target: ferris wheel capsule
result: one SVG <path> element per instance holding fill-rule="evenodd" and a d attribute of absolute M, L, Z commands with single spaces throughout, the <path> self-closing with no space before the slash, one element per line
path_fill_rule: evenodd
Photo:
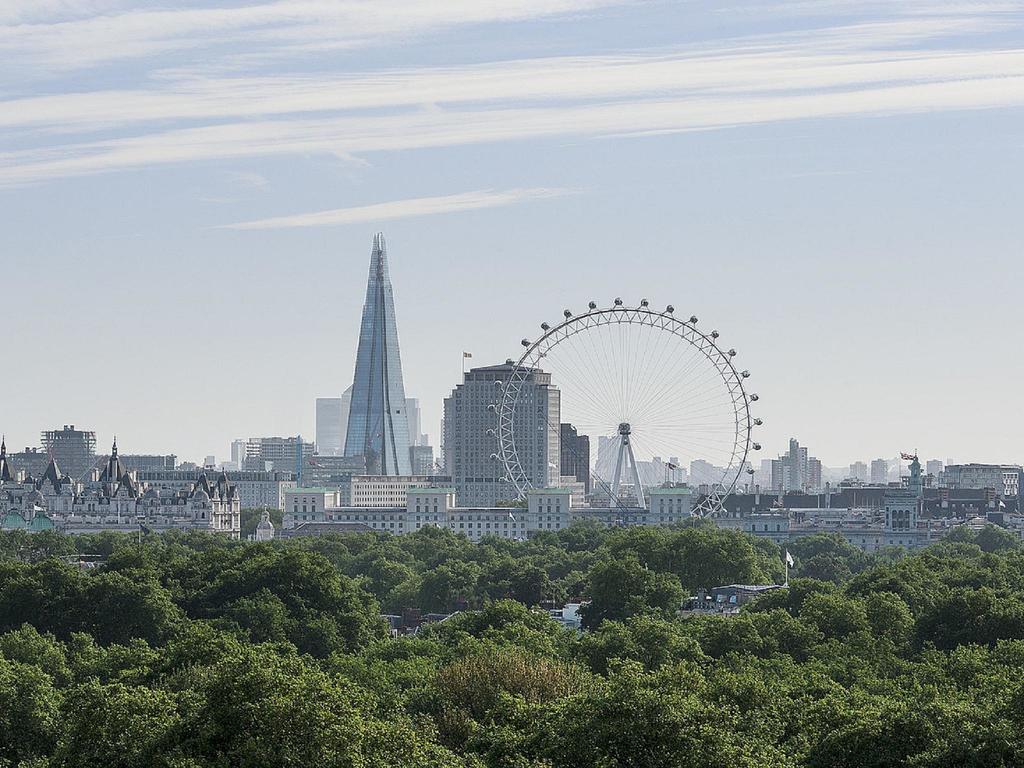
<path fill-rule="evenodd" d="M 565 309 L 563 312 L 564 317 L 567 319 L 572 317 L 572 313 L 569 309 Z"/>
<path fill-rule="evenodd" d="M 698 321 L 698 317 L 694 315 L 693 315 L 689 318 L 689 322 L 692 324 L 696 324 Z"/>
<path fill-rule="evenodd" d="M 674 313 L 675 309 L 673 305 L 668 305 L 665 311 L 669 314 L 670 314 Z"/>
<path fill-rule="evenodd" d="M 728 355 L 733 358 L 737 354 L 736 350 L 732 348 L 728 350 Z"/>
<path fill-rule="evenodd" d="M 547 331 L 550 329 L 550 325 L 548 323 L 544 322 L 540 326 L 543 331 Z"/>
<path fill-rule="evenodd" d="M 618 307 L 622 306 L 623 302 L 622 299 L 618 297 L 614 299 L 614 306 Z"/>
<path fill-rule="evenodd" d="M 525 347 L 529 347 L 531 344 L 530 340 L 526 338 L 521 339 L 521 345 Z"/>
<path fill-rule="evenodd" d="M 751 447 L 756 451 L 760 451 L 762 447 L 760 443 L 754 442 Z"/>
<path fill-rule="evenodd" d="M 642 298 L 640 302 L 640 306 L 643 308 L 648 308 L 649 306 L 649 302 L 647 298 Z"/>
<path fill-rule="evenodd" d="M 596 302 L 592 301 L 591 300 L 588 304 L 589 309 L 594 311 L 597 307 L 597 306 Z"/>
<path fill-rule="evenodd" d="M 753 393 L 749 396 L 749 400 L 753 402 L 757 402 L 759 399 L 759 395 L 755 393 Z"/>
<path fill-rule="evenodd" d="M 740 375 L 745 379 L 750 377 L 750 372 L 747 370 L 743 370 Z"/>
<path fill-rule="evenodd" d="M 710 334 L 710 335 L 713 339 L 717 339 L 720 335 L 718 331 L 716 330 L 712 330 Z"/>

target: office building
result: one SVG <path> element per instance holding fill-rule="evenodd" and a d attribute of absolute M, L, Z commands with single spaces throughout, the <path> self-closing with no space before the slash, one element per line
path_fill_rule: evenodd
<path fill-rule="evenodd" d="M 316 452 L 321 456 L 338 456 L 344 454 L 344 438 L 347 415 L 345 411 L 342 398 L 317 398 L 315 402 L 315 436 Z"/>
<path fill-rule="evenodd" d="M 879 458 L 872 461 L 870 467 L 870 483 L 874 485 L 883 485 L 887 484 L 889 467 L 888 462 L 884 459 Z"/>
<path fill-rule="evenodd" d="M 434 464 L 433 448 L 428 444 L 410 446 L 410 460 L 413 473 L 414 476 L 424 476 L 436 474 Z"/>
<path fill-rule="evenodd" d="M 168 455 L 157 455 L 125 454 L 120 457 L 121 462 L 128 472 L 144 470 L 172 470 L 176 468 L 177 464 L 177 456 L 172 454 Z"/>
<path fill-rule="evenodd" d="M 428 435 L 421 432 L 422 428 L 422 416 L 420 406 L 419 398 L 406 398 L 406 412 L 408 417 L 410 446 L 426 446 L 430 443 Z"/>
<path fill-rule="evenodd" d="M 348 457 L 341 455 L 323 455 L 315 454 L 305 462 L 298 484 L 302 487 L 321 487 L 336 486 L 349 476 L 354 475 L 364 475 L 366 470 L 363 456 Z"/>
<path fill-rule="evenodd" d="M 941 484 L 944 488 L 957 489 L 992 489 L 996 494 L 1006 497 L 1019 497 L 1022 484 L 1021 478 L 1024 471 L 1020 466 L 1009 465 L 970 463 L 968 464 L 950 464 L 944 468 Z"/>
<path fill-rule="evenodd" d="M 511 361 L 501 365 L 474 368 L 466 372 L 463 380 L 444 402 L 445 473 L 450 476 L 461 501 L 469 506 L 487 506 L 517 498 L 515 486 L 505 480 L 504 464 L 498 459 L 497 414 L 501 389 L 515 369 Z M 560 477 L 560 392 L 551 383 L 551 375 L 539 369 L 534 369 L 527 374 L 519 394 L 513 437 L 522 469 L 535 488 L 556 487 Z"/>
<path fill-rule="evenodd" d="M 270 471 L 299 473 L 301 467 L 305 466 L 314 453 L 314 443 L 303 441 L 300 437 L 250 437 L 246 443 L 246 454 L 242 468 L 247 471 Z"/>
<path fill-rule="evenodd" d="M 941 478 L 944 469 L 944 463 L 940 460 L 928 460 L 926 463 L 926 474 L 932 476 L 937 483 Z"/>
<path fill-rule="evenodd" d="M 591 489 L 590 464 L 590 438 L 586 435 L 579 434 L 575 426 L 563 422 L 560 426 L 560 473 L 562 477 L 571 477 L 577 482 L 582 483 L 585 495 L 589 495 Z"/>
<path fill-rule="evenodd" d="M 866 483 L 869 477 L 868 472 L 868 468 L 867 463 L 860 461 L 850 464 L 849 469 L 849 478 L 855 480 Z"/>
<path fill-rule="evenodd" d="M 386 247 L 383 235 L 379 232 L 374 238 L 371 255 L 367 288 L 363 312 L 345 443 L 345 456 L 364 456 L 369 474 L 410 476 L 409 429 L 393 293 L 388 267 Z"/>
<path fill-rule="evenodd" d="M 64 425 L 62 429 L 41 432 L 41 443 L 43 452 L 54 459 L 71 478 L 80 481 L 86 479 L 97 462 L 95 432 L 79 430 L 73 425 Z"/>

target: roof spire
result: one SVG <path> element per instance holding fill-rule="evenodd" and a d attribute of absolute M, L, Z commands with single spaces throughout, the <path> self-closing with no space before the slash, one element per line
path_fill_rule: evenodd
<path fill-rule="evenodd" d="M 117 458 L 118 453 L 116 435 L 115 435 L 113 439 L 112 450 L 112 458 Z"/>

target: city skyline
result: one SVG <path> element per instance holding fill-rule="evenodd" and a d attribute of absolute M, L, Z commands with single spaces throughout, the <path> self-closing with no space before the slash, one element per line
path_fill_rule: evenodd
<path fill-rule="evenodd" d="M 997 463 L 1024 462 L 1014 434 L 1024 363 L 1015 355 L 1021 268 L 1016 252 L 1024 227 L 1015 214 L 1024 159 L 1020 105 L 1024 104 L 1024 4 L 737 2 L 727 12 L 714 4 L 575 0 L 388 5 L 391 13 L 355 18 L 345 5 L 195 3 L 187 9 L 139 10 L 117 0 L 14 4 L 0 10 L 0 51 L 6 53 L 0 126 L 4 331 L 12 350 L 0 391 L 8 448 L 38 445 L 38 432 L 74 423 L 143 453 L 226 457 L 230 440 L 244 435 L 314 435 L 314 399 L 341 393 L 353 377 L 368 239 L 383 228 L 392 246 L 406 388 L 421 399 L 425 432 L 439 437 L 442 400 L 459 381 L 463 350 L 483 367 L 519 356 L 519 340 L 568 308 L 645 298 L 701 316 L 737 348 L 760 400 L 762 456 L 772 456 L 795 434 L 832 467 L 917 449 L 922 456 Z"/>

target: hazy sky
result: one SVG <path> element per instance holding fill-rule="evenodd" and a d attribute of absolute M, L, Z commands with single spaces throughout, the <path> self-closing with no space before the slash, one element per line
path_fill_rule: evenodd
<path fill-rule="evenodd" d="M 668 303 L 718 329 L 753 374 L 767 458 L 794 434 L 829 466 L 917 448 L 923 457 L 1020 462 L 1023 367 L 1021 347 L 1024 219 L 1024 2 L 849 1 L 369 0 L 131 3 L 114 0 L 4 0 L 0 5 L 0 283 L 4 345 L 0 391 L 0 426 L 11 448 L 38 444 L 38 431 L 68 423 L 96 430 L 102 446 L 116 432 L 123 452 L 173 452 L 187 459 L 226 458 L 233 437 L 313 432 L 314 397 L 338 395 L 351 381 L 372 234 L 387 235 L 408 393 L 422 399 L 427 428 L 436 444 L 442 399 L 459 380 L 463 349 L 482 365 L 519 354 L 519 339 L 587 300 Z"/>

